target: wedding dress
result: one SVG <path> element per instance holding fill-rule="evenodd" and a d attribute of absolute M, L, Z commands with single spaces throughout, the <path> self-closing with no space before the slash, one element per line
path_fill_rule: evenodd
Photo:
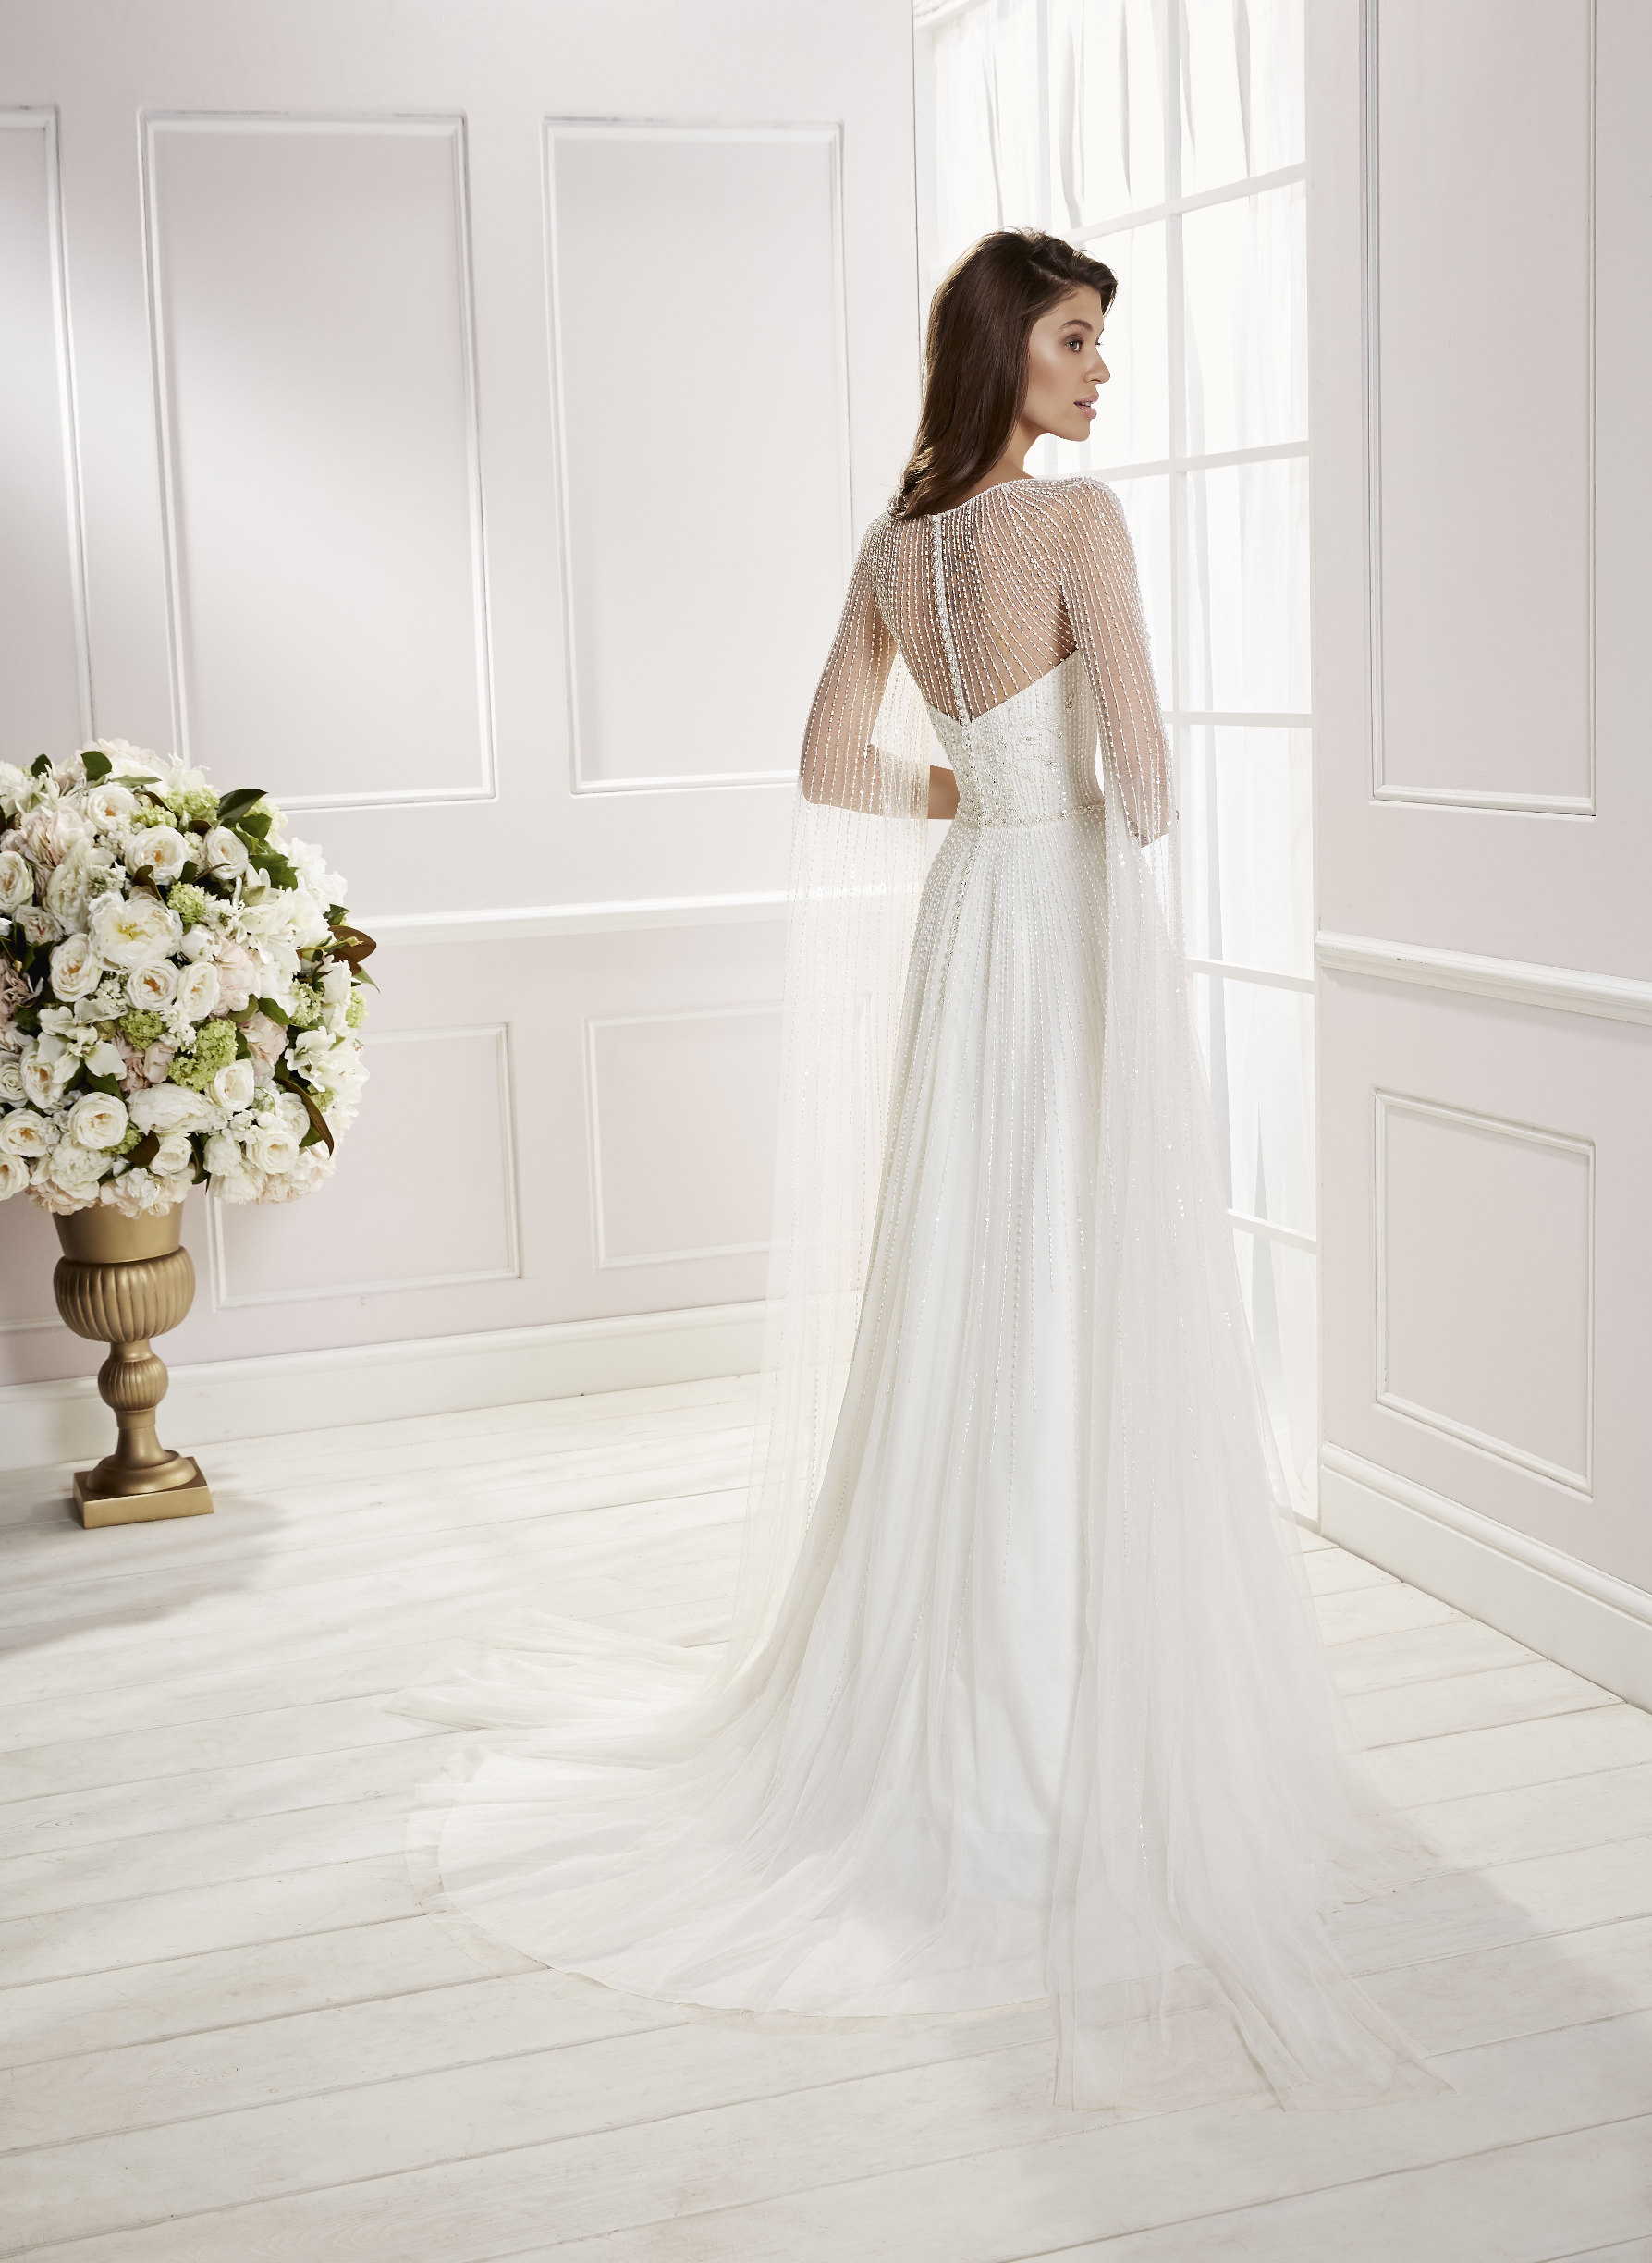
<path fill-rule="evenodd" d="M 1045 1999 L 1055 2010 L 1058 2098 L 1089 2107 L 1169 2105 L 1268 2091 L 1287 2105 L 1352 2105 L 1450 2087 L 1343 1966 L 1326 1919 L 1334 1906 L 1438 1866 L 1376 1793 L 1331 1682 L 1254 1367 L 1180 951 L 1175 809 L 1128 532 L 1110 490 L 1086 479 L 1007 483 L 927 519 L 877 521 L 864 543 L 802 751 L 790 904 L 776 1237 L 755 1462 L 730 1639 L 722 1655 L 623 1638 L 545 1615 L 394 1702 L 406 1710 L 492 1731 L 430 1794 L 413 1841 L 426 1899 L 552 1966 L 673 2004 L 839 2019 L 955 2015 Z M 937 737 L 958 777 L 959 812 L 924 874 L 927 767 Z"/>

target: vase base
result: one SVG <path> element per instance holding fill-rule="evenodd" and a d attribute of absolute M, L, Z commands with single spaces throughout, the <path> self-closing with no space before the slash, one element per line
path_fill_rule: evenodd
<path fill-rule="evenodd" d="M 127 1523 L 213 1513 L 214 1505 L 209 1488 L 197 1465 L 191 1464 L 194 1474 L 193 1482 L 153 1492 L 113 1494 L 91 1490 L 100 1478 L 97 1470 L 77 1472 L 73 1483 L 74 1500 L 83 1526 L 89 1529 Z"/>

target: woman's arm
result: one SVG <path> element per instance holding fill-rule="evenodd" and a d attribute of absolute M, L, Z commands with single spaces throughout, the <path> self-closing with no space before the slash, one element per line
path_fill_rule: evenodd
<path fill-rule="evenodd" d="M 927 815 L 931 818 L 951 819 L 956 813 L 959 806 L 959 791 L 956 775 L 951 769 L 943 765 L 931 765 L 929 771 Z"/>
<path fill-rule="evenodd" d="M 1162 837 L 1176 813 L 1170 753 L 1151 668 L 1133 549 L 1122 511 L 1109 489 L 1085 480 L 1072 486 L 1060 564 L 1061 595 L 1112 750 L 1126 817 L 1133 836 L 1144 845 Z"/>
<path fill-rule="evenodd" d="M 871 536 L 863 548 L 849 588 L 838 627 L 814 696 L 804 737 L 799 770 L 801 789 L 809 801 L 880 813 L 900 804 L 890 759 L 872 744 L 872 735 L 894 657 L 894 641 L 877 608 L 869 557 Z"/>

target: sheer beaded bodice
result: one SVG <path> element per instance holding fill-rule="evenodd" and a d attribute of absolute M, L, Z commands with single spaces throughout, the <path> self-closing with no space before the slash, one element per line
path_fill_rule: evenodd
<path fill-rule="evenodd" d="M 961 813 L 1046 809 L 1053 815 L 1102 793 L 1094 783 L 1097 734 L 1105 736 L 1131 832 L 1144 843 L 1162 837 L 1174 812 L 1169 751 L 1151 667 L 1131 541 L 1117 497 L 1094 479 L 1002 482 L 948 509 L 917 519 L 879 518 L 863 543 L 836 640 L 814 703 L 800 766 L 807 800 L 887 814 L 900 812 L 915 789 L 911 770 L 890 761 L 878 745 L 879 708 L 899 653 L 960 773 Z M 987 783 L 989 767 L 1004 765 L 1003 792 Z M 1074 735 L 1088 731 L 1088 750 L 1079 754 Z M 1048 736 L 1042 758 L 1034 752 L 1040 732 Z"/>
<path fill-rule="evenodd" d="M 1076 652 L 1030 685 L 966 723 L 931 706 L 931 719 L 959 782 L 958 823 L 985 826 L 1032 826 L 1058 821 L 1083 808 L 1102 806 L 1104 796 L 1095 764 L 1098 717 Z"/>

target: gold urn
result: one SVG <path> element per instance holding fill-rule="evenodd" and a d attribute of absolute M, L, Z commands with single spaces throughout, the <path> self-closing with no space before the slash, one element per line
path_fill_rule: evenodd
<path fill-rule="evenodd" d="M 105 1205 L 55 1218 L 63 1252 L 53 1280 L 61 1319 L 78 1335 L 111 1347 L 98 1376 L 99 1394 L 116 1414 L 118 1435 L 116 1449 L 93 1468 L 76 1473 L 73 1495 L 84 1526 L 92 1527 L 212 1512 L 213 1501 L 196 1461 L 164 1449 L 156 1438 L 155 1412 L 168 1386 L 166 1367 L 152 1349 L 151 1339 L 178 1326 L 190 1309 L 195 1286 L 191 1259 L 180 1244 L 181 1206 L 129 1218 Z"/>

